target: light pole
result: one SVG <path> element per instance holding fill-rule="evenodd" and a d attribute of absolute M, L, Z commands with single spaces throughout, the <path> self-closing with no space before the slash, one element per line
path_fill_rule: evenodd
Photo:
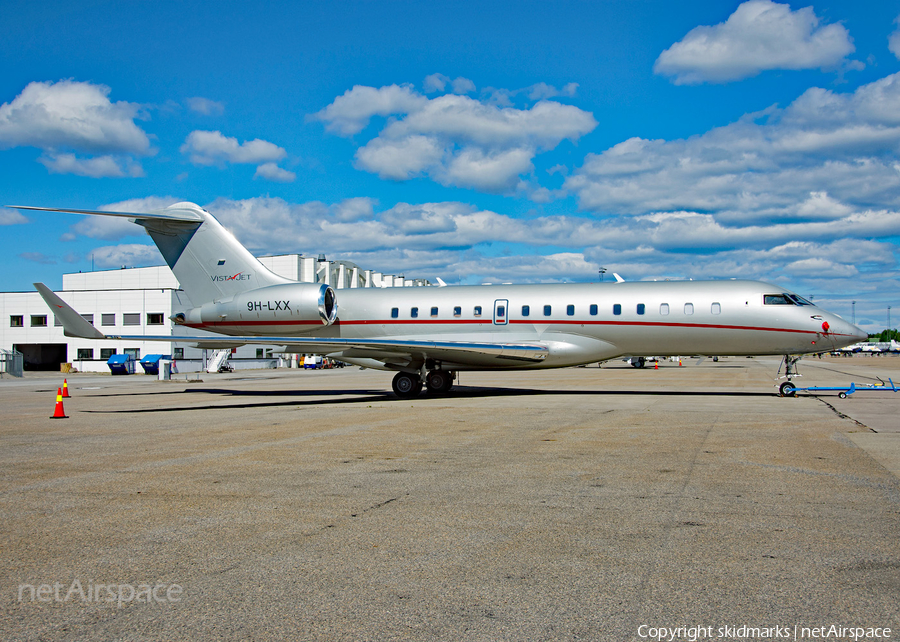
<path fill-rule="evenodd" d="M 856 324 L 855 315 L 855 308 L 856 302 L 855 300 L 851 302 L 852 308 L 852 324 L 854 325 Z"/>
<path fill-rule="evenodd" d="M 891 305 L 887 306 L 887 329 L 890 331 L 892 329 L 891 324 L 891 315 L 890 317 Z"/>

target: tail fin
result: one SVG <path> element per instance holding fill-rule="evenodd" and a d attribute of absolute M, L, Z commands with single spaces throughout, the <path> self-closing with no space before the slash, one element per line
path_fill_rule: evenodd
<path fill-rule="evenodd" d="M 227 299 L 241 292 L 267 286 L 293 282 L 268 270 L 229 232 L 207 211 L 193 203 L 180 202 L 158 211 L 147 213 L 113 212 L 13 206 L 18 209 L 52 211 L 96 215 L 126 217 L 144 228 L 153 240 L 194 306 L 199 307 L 205 303 Z"/>

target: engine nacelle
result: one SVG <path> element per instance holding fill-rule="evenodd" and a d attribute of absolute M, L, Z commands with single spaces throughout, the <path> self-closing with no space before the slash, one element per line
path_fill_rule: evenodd
<path fill-rule="evenodd" d="M 177 324 L 189 326 L 219 324 L 230 327 L 253 326 L 263 322 L 277 326 L 281 322 L 292 325 L 331 325 L 337 317 L 337 304 L 335 292 L 331 287 L 323 284 L 298 283 L 294 284 L 281 284 L 242 292 L 229 299 L 205 304 L 200 307 L 175 315 L 171 318 Z"/>

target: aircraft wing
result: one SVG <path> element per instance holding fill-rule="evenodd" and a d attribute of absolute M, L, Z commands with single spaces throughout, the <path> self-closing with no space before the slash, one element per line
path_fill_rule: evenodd
<path fill-rule="evenodd" d="M 35 287 L 62 324 L 66 335 L 91 339 L 180 342 L 191 343 L 200 348 L 218 349 L 235 347 L 246 344 L 283 346 L 291 352 L 305 352 L 315 354 L 345 353 L 348 357 L 352 356 L 380 360 L 391 360 L 404 357 L 410 360 L 423 360 L 427 358 L 466 363 L 502 360 L 506 361 L 541 362 L 549 355 L 549 347 L 540 343 L 506 343 L 439 341 L 408 339 L 356 339 L 311 337 L 147 335 L 107 335 L 98 330 L 44 284 L 35 282 Z"/>

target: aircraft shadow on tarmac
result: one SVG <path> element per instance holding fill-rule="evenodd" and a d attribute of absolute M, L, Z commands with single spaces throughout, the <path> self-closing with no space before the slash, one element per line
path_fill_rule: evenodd
<path fill-rule="evenodd" d="M 369 404 L 375 402 L 421 402 L 433 400 L 449 400 L 525 396 L 613 396 L 617 395 L 634 396 L 703 397 L 752 397 L 759 398 L 778 397 L 778 392 L 712 391 L 595 390 L 544 390 L 525 388 L 470 387 L 458 386 L 450 393 L 438 396 L 425 394 L 407 399 L 397 398 L 392 392 L 384 390 L 257 390 L 251 391 L 220 388 L 191 388 L 175 394 L 197 395 L 201 394 L 260 399 L 257 402 L 210 404 L 194 406 L 158 406 L 151 408 L 112 410 L 85 410 L 81 412 L 102 414 L 172 412 L 204 410 L 280 407 L 296 407 L 332 404 Z M 163 393 L 153 392 L 149 393 L 131 393 L 127 396 L 139 397 L 145 394 L 155 395 Z M 98 396 L 126 396 L 122 395 L 93 395 Z M 303 397 L 316 397 L 309 400 Z"/>

